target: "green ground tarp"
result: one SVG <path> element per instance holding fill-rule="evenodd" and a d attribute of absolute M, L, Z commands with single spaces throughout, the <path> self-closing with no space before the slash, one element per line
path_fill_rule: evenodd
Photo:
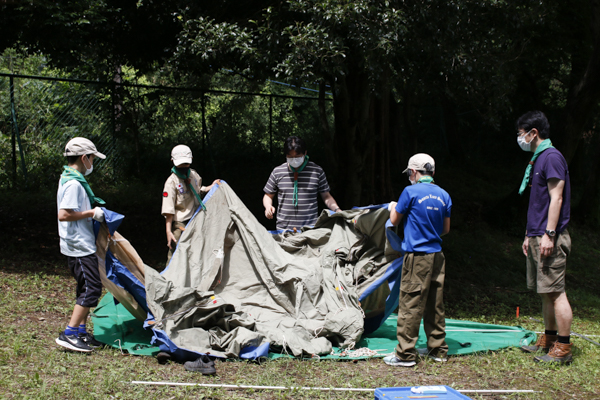
<path fill-rule="evenodd" d="M 121 305 L 115 305 L 113 295 L 107 294 L 101 300 L 92 317 L 94 326 L 94 335 L 99 341 L 116 348 L 120 348 L 136 355 L 154 355 L 159 352 L 159 348 L 151 345 L 152 331 L 143 329 L 143 324 L 129 313 L 126 308 Z M 479 352 L 491 351 L 514 346 L 528 345 L 536 339 L 535 333 L 519 327 L 505 326 L 446 319 L 446 340 L 449 346 L 449 355 L 461 355 Z M 378 351 L 376 357 L 382 357 L 393 352 L 397 343 L 396 334 L 396 321 L 397 315 L 392 314 L 377 331 L 364 337 L 356 344 L 355 349 L 367 348 Z M 366 356 L 354 357 L 340 356 L 340 349 L 334 347 L 334 355 L 321 356 L 320 359 L 341 359 L 366 358 Z M 416 348 L 426 348 L 425 334 L 422 325 Z M 273 359 L 289 355 L 276 353 L 269 353 L 269 358 Z"/>

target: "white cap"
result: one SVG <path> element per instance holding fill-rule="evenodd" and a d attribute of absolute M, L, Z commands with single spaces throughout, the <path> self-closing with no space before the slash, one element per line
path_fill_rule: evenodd
<path fill-rule="evenodd" d="M 98 152 L 93 142 L 88 139 L 81 137 L 75 137 L 66 144 L 65 149 L 64 156 L 76 156 L 92 154 L 101 159 L 105 159 L 106 157 L 103 153 Z"/>
<path fill-rule="evenodd" d="M 435 162 L 433 158 L 427 154 L 423 153 L 419 153 L 412 156 L 409 160 L 407 168 L 402 172 L 405 173 L 410 169 L 413 169 L 419 171 L 435 172 Z"/>
<path fill-rule="evenodd" d="M 191 149 L 185 145 L 176 145 L 172 150 L 171 154 L 171 158 L 175 166 L 178 166 L 182 164 L 191 164 L 193 158 Z"/>

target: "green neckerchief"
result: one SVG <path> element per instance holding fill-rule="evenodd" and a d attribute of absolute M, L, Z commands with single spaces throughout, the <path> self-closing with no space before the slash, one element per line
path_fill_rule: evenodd
<path fill-rule="evenodd" d="M 307 164 L 309 160 L 309 158 L 306 154 L 304 161 L 302 165 L 296 169 L 290 165 L 290 169 L 293 171 L 294 175 L 294 191 L 293 195 L 294 207 L 298 207 L 298 174 L 304 169 Z"/>
<path fill-rule="evenodd" d="M 416 182 L 419 183 L 434 183 L 434 180 L 432 176 L 423 176 Z"/>
<path fill-rule="evenodd" d="M 542 152 L 549 148 L 553 148 L 554 147 L 549 139 L 546 139 L 540 143 L 526 168 L 524 176 L 519 190 L 519 194 L 522 195 L 526 188 L 529 183 L 530 177 L 531 172 L 535 161 Z"/>
<path fill-rule="evenodd" d="M 190 173 L 190 169 L 187 170 L 187 174 L 185 176 L 183 175 L 178 171 L 176 167 L 173 167 L 171 170 L 178 178 L 184 180 L 188 185 L 191 190 L 199 202 L 203 210 L 207 210 L 201 198 L 197 192 L 196 191 L 192 183 L 191 182 Z"/>
<path fill-rule="evenodd" d="M 75 169 L 71 167 L 65 165 L 63 171 L 61 175 L 61 185 L 73 179 L 77 181 L 82 185 L 86 192 L 92 204 L 97 203 L 98 205 L 102 205 L 106 204 L 105 201 L 100 198 L 95 196 L 83 174 Z"/>

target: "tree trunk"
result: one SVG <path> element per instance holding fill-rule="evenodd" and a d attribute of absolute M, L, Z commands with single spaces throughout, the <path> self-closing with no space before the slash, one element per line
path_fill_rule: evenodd
<path fill-rule="evenodd" d="M 370 116 L 370 122 L 371 136 L 374 143 L 371 150 L 369 157 L 368 165 L 369 173 L 364 175 L 369 176 L 369 182 L 364 182 L 365 186 L 363 200 L 363 204 L 376 204 L 391 201 L 393 194 L 391 182 L 390 148 L 391 144 L 390 135 L 390 108 L 393 107 L 394 100 L 388 88 L 382 88 L 380 97 L 371 96 Z"/>
<path fill-rule="evenodd" d="M 444 91 L 441 94 L 443 113 L 444 111 L 444 122 L 449 153 L 451 158 L 455 165 L 459 165 L 466 160 L 466 156 L 462 146 L 461 134 L 455 104 Z"/>
<path fill-rule="evenodd" d="M 333 145 L 337 167 L 336 175 L 338 180 L 336 197 L 342 208 L 350 208 L 354 206 L 361 205 L 363 173 L 365 172 L 365 161 L 370 152 L 372 141 L 369 135 L 368 126 L 370 91 L 367 74 L 360 72 L 351 72 L 346 75 L 341 75 L 336 78 L 333 92 L 334 98 L 335 131 Z"/>
<path fill-rule="evenodd" d="M 585 188 L 581 200 L 576 209 L 572 209 L 571 217 L 592 225 L 600 223 L 600 206 L 597 199 L 600 192 L 600 183 L 597 178 L 600 172 L 600 135 L 596 132 L 591 132 L 589 140 L 585 140 L 578 148 L 576 160 L 582 159 L 585 164 L 585 168 L 579 168 L 585 175 L 585 179 L 579 179 L 581 185 Z M 571 184 L 573 185 L 574 175 L 573 171 L 570 167 Z"/>
<path fill-rule="evenodd" d="M 570 163 L 581 141 L 585 127 L 597 106 L 600 99 L 600 0 L 591 0 L 591 28 L 593 40 L 593 50 L 588 62 L 587 67 L 582 77 L 579 81 L 570 91 L 567 99 L 566 114 L 564 130 L 564 139 L 561 143 L 561 150 L 568 163 Z"/>

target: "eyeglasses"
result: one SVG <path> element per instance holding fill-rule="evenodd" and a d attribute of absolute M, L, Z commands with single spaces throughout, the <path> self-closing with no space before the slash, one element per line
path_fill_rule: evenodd
<path fill-rule="evenodd" d="M 523 135 L 527 135 L 535 128 L 533 128 L 527 132 L 524 132 L 518 131 L 517 134 L 518 137 Z"/>
<path fill-rule="evenodd" d="M 410 168 L 407 172 L 406 170 L 406 174 L 409 178 L 411 175 L 411 171 Z"/>

